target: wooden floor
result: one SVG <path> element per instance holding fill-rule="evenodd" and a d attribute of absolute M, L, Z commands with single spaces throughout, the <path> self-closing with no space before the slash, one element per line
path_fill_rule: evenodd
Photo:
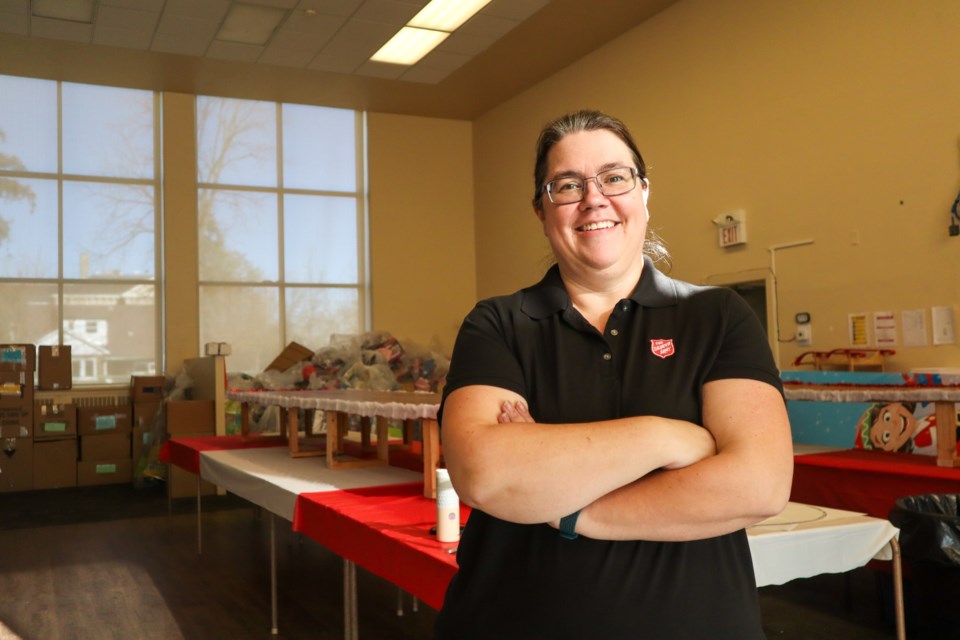
<path fill-rule="evenodd" d="M 271 635 L 269 564 L 270 515 L 243 504 L 203 512 L 203 554 L 197 555 L 196 518 L 192 500 L 176 501 L 169 516 L 164 501 L 155 500 L 131 518 L 123 506 L 102 505 L 81 510 L 102 509 L 101 520 L 80 523 L 60 522 L 66 509 L 52 505 L 43 520 L 24 527 L 10 526 L 24 512 L 23 499 L 0 495 L 0 639 L 48 640 L 307 639 L 343 639 L 342 561 L 319 545 L 290 531 L 289 523 L 276 519 L 279 596 L 279 635 Z M 824 576 L 760 590 L 765 624 L 769 640 L 893 639 L 892 622 L 886 620 L 877 576 L 871 571 L 860 570 L 841 576 Z M 395 587 L 358 567 L 359 636 L 364 640 L 431 639 L 435 612 L 421 604 L 415 613 L 407 595 L 402 617 L 397 615 L 398 592 Z M 48 492 L 32 492 L 33 501 L 50 500 Z M 108 518 L 113 510 L 121 519 Z M 104 500 L 117 500 L 115 492 Z"/>

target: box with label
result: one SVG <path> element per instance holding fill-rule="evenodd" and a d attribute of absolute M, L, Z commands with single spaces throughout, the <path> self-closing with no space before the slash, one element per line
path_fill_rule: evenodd
<path fill-rule="evenodd" d="M 79 439 L 79 460 L 85 462 L 108 461 L 130 459 L 131 455 L 131 433 L 110 433 L 94 435 L 82 435 Z"/>
<path fill-rule="evenodd" d="M 131 376 L 131 390 L 130 394 L 131 398 L 134 403 L 143 402 L 161 402 L 163 398 L 165 380 L 164 376 Z"/>
<path fill-rule="evenodd" d="M 0 438 L 0 445 L 2 449 L 0 453 L 0 492 L 12 492 L 29 490 L 33 489 L 33 438 Z"/>
<path fill-rule="evenodd" d="M 33 489 L 51 489 L 71 487 L 77 487 L 78 442 L 76 437 L 68 439 L 35 441 L 33 447 Z"/>
<path fill-rule="evenodd" d="M 78 407 L 78 435 L 94 435 L 106 433 L 129 433 L 131 429 L 131 409 L 129 405 L 105 405 L 107 406 Z"/>
<path fill-rule="evenodd" d="M 34 396 L 34 387 L 33 372 L 21 371 L 13 371 L 0 369 L 0 407 L 11 407 L 23 404 L 33 404 Z"/>
<path fill-rule="evenodd" d="M 15 371 L 13 372 L 25 371 L 32 374 L 36 369 L 36 347 L 32 344 L 0 344 L 0 370 L 5 371 Z"/>
<path fill-rule="evenodd" d="M 71 403 L 60 404 L 54 403 L 38 403 L 34 406 L 33 419 L 33 435 L 35 439 L 56 439 L 75 438 L 77 434 L 77 413 L 76 406 Z"/>
<path fill-rule="evenodd" d="M 91 486 L 128 483 L 132 483 L 132 464 L 130 459 L 110 461 L 81 461 L 77 463 L 77 486 Z"/>
<path fill-rule="evenodd" d="M 67 390 L 72 388 L 72 368 L 71 345 L 40 345 L 37 349 L 38 370 L 37 375 L 37 388 L 43 390 Z"/>
<path fill-rule="evenodd" d="M 191 434 L 196 435 L 213 435 L 216 429 L 215 410 L 215 402 L 211 400 L 184 400 L 166 402 L 166 421 L 167 433 L 172 436 Z"/>
<path fill-rule="evenodd" d="M 33 433 L 33 409 L 32 405 L 29 406 L 25 403 L 20 403 L 19 406 L 0 406 L 0 437 L 7 438 L 19 438 L 32 437 Z"/>

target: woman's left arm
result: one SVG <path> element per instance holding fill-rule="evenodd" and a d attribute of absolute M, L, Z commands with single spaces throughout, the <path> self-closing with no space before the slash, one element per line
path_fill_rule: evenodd
<path fill-rule="evenodd" d="M 620 540 L 635 539 L 677 541 L 707 538 L 736 531 L 780 512 L 789 500 L 793 466 L 792 439 L 784 400 L 779 391 L 769 384 L 749 379 L 722 379 L 705 383 L 702 393 L 703 421 L 717 443 L 717 454 L 685 468 L 655 472 L 608 494 L 583 508 L 576 527 L 578 533 L 597 539 Z"/>

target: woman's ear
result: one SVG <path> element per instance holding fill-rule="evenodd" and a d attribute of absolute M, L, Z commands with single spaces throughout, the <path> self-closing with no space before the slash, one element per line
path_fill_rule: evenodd
<path fill-rule="evenodd" d="M 545 216 L 544 212 L 542 208 L 534 204 L 533 212 L 538 219 L 539 219 L 541 223 L 545 221 Z"/>

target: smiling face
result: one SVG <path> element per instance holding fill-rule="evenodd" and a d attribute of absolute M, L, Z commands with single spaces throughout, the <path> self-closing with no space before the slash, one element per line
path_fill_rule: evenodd
<path fill-rule="evenodd" d="M 870 430 L 870 439 L 875 448 L 887 451 L 898 451 L 907 443 L 915 430 L 917 425 L 916 420 L 912 413 L 901 404 L 895 403 L 884 406 L 880 409 Z"/>
<path fill-rule="evenodd" d="M 643 248 L 648 216 L 646 205 L 649 189 L 647 183 L 638 179 L 637 187 L 628 193 L 608 197 L 601 193 L 595 180 L 586 181 L 583 201 L 575 203 L 554 205 L 545 194 L 540 201 L 540 208 L 535 210 L 564 277 L 589 278 L 599 275 L 615 277 L 638 277 L 643 264 Z M 606 170 L 619 167 L 635 167 L 632 152 L 616 134 L 603 129 L 570 133 L 552 147 L 547 157 L 546 182 L 569 176 L 588 178 Z"/>

